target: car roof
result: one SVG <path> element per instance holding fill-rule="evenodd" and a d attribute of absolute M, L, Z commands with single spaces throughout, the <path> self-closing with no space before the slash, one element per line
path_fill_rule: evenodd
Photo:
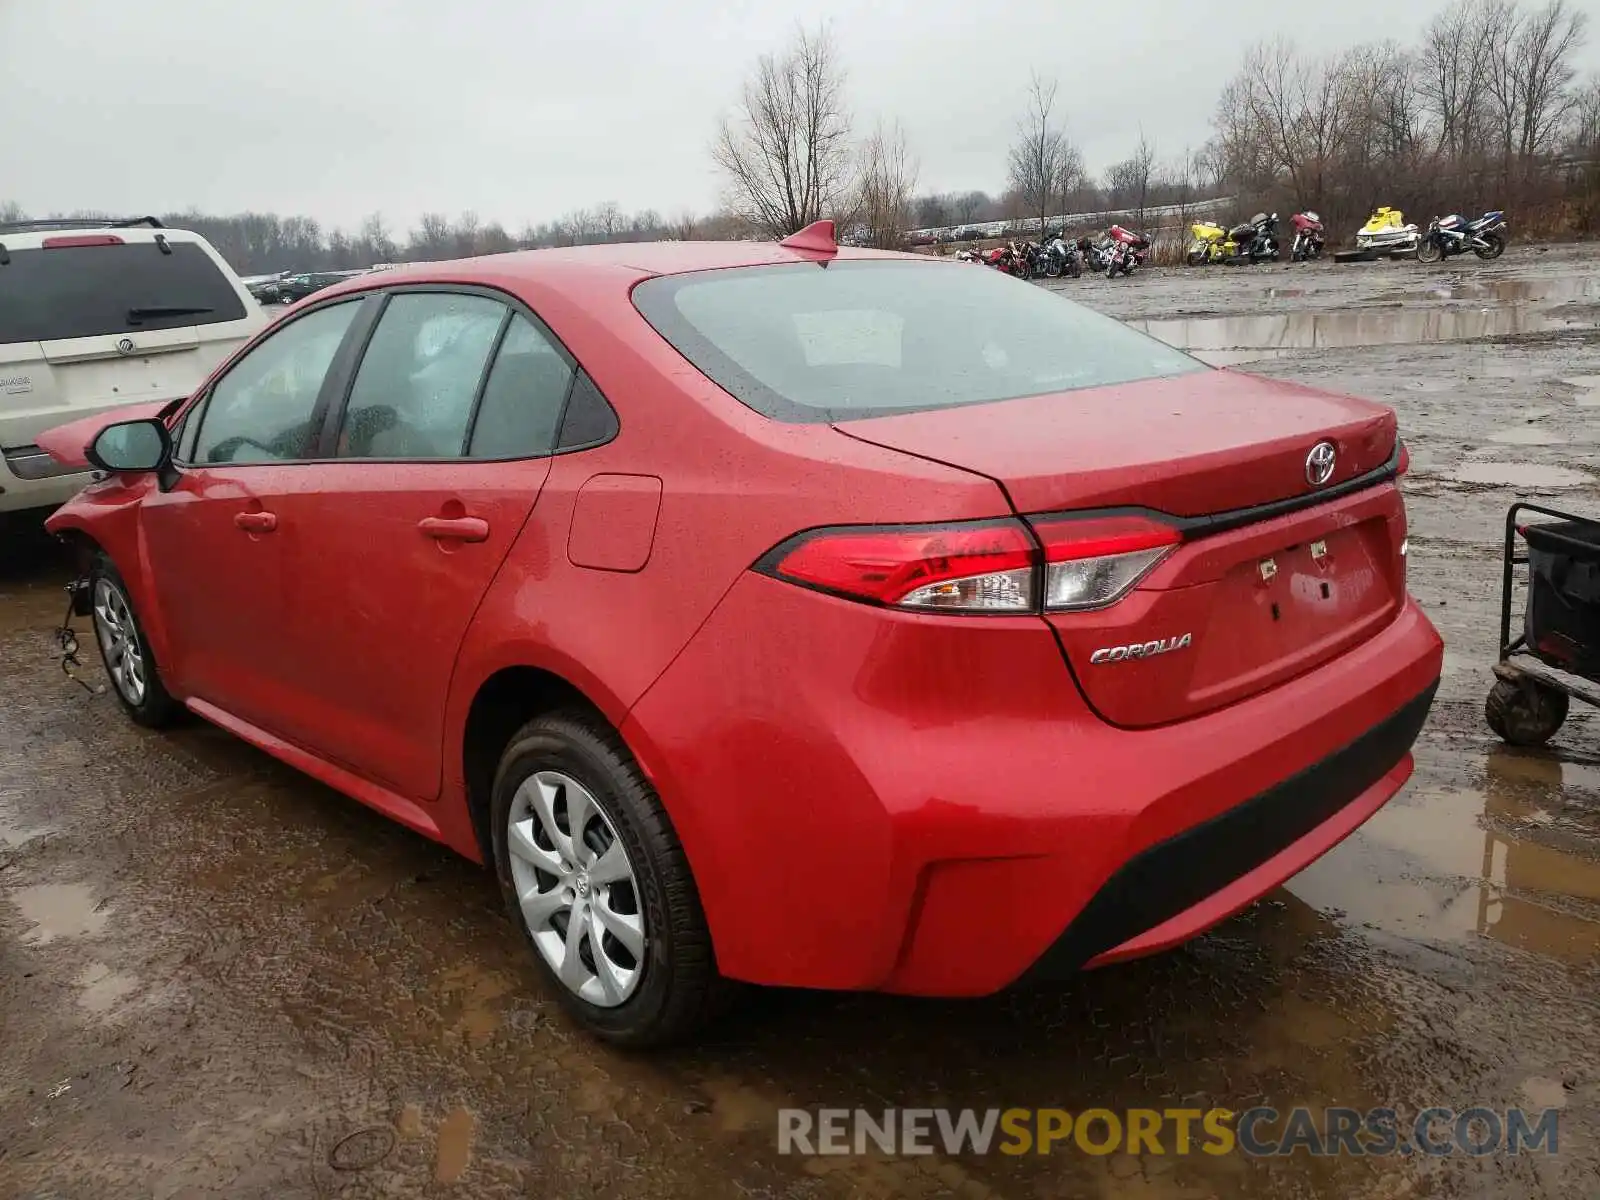
<path fill-rule="evenodd" d="M 47 241 L 75 237 L 95 237 L 106 235 L 119 239 L 124 243 L 155 243 L 158 238 L 173 243 L 198 243 L 204 240 L 200 235 L 192 231 L 179 228 L 155 228 L 143 226 L 107 225 L 56 226 L 49 228 L 0 232 L 0 242 L 10 251 L 42 248 Z"/>
<path fill-rule="evenodd" d="M 319 302 L 341 295 L 400 286 L 427 284 L 485 285 L 516 293 L 527 287 L 550 287 L 575 295 L 627 292 L 635 283 L 653 277 L 732 268 L 824 261 L 880 259 L 938 263 L 946 260 L 930 256 L 840 246 L 832 256 L 789 248 L 774 242 L 721 242 L 657 241 L 515 251 L 472 258 L 400 265 L 346 279 L 316 293 Z"/>

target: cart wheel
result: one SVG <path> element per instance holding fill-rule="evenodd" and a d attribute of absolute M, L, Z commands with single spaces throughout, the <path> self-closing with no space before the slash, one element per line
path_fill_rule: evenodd
<path fill-rule="evenodd" d="M 1544 744 L 1560 728 L 1568 713 L 1569 698 L 1566 693 L 1532 680 L 1524 679 L 1520 681 L 1498 680 L 1486 700 L 1486 719 L 1492 730 L 1507 743 L 1516 746 L 1534 746 Z"/>

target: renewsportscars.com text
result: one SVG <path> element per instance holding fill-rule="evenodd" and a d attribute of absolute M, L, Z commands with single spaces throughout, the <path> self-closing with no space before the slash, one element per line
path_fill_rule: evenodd
<path fill-rule="evenodd" d="M 1294 1108 L 1282 1113 L 1271 1107 L 1257 1107 L 1238 1112 L 1226 1109 L 1027 1109 L 780 1109 L 776 1146 L 781 1154 L 840 1155 L 1010 1154 L 1015 1155 L 1063 1153 L 1110 1154 L 1287 1156 L 1300 1151 L 1312 1156 L 1468 1155 L 1559 1153 L 1559 1111 L 1429 1106 L 1406 1118 L 1393 1108 Z"/>

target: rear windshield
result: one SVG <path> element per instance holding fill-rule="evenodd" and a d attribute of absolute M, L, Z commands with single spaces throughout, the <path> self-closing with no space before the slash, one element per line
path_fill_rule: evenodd
<path fill-rule="evenodd" d="M 75 338 L 242 320 L 247 313 L 231 282 L 197 244 L 171 241 L 166 255 L 153 243 L 10 250 L 8 263 L 0 265 L 0 344 Z"/>
<path fill-rule="evenodd" d="M 822 422 L 967 405 L 1171 376 L 1210 369 L 1191 357 L 1047 290 L 983 266 L 932 261 L 878 260 L 740 268 L 658 277 L 634 288 L 634 304 L 655 329 L 704 374 L 757 412 L 785 421 Z"/>

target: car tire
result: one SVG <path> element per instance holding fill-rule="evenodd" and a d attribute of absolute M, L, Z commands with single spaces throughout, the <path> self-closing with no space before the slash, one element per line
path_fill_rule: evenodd
<path fill-rule="evenodd" d="M 159 729 L 174 723 L 184 710 L 167 690 L 161 678 L 159 666 L 131 600 L 126 583 L 107 554 L 98 552 L 90 568 L 91 619 L 110 687 L 127 714 L 138 725 Z"/>
<path fill-rule="evenodd" d="M 513 736 L 503 753 L 494 780 L 491 809 L 495 868 L 508 912 L 533 951 L 533 959 L 568 1012 L 597 1037 L 628 1048 L 651 1048 L 685 1040 L 723 1009 L 731 995 L 731 985 L 719 976 L 707 923 L 683 848 L 657 795 L 620 736 L 596 715 L 585 711 L 560 711 L 532 719 Z M 604 868 L 620 844 L 627 879 L 616 880 L 617 867 Z M 570 824 L 577 808 L 582 808 L 582 834 L 574 843 Z M 617 936 L 623 932 L 642 952 L 631 951 Z"/>

